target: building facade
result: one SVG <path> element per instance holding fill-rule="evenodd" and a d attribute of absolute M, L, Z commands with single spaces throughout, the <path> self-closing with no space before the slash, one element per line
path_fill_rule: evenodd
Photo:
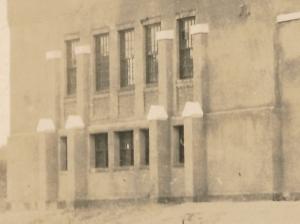
<path fill-rule="evenodd" d="M 7 17 L 7 13 L 6 0 L 0 0 L 0 54 L 1 58 L 0 63 L 0 90 L 1 94 L 0 99 L 0 115 L 3 119 L 0 128 L 0 147 L 5 145 L 7 142 L 7 138 L 9 134 L 9 31 Z"/>
<path fill-rule="evenodd" d="M 7 2 L 11 31 L 11 134 L 8 147 L 8 200 L 13 207 L 21 204 L 33 207 L 43 204 L 49 205 L 59 202 L 75 205 L 112 200 L 190 200 L 197 201 L 224 198 L 268 199 L 297 198 L 300 191 L 299 157 L 300 133 L 299 80 L 300 48 L 296 43 L 300 32 L 300 6 L 296 0 L 249 1 L 229 0 L 225 2 L 216 0 L 168 0 L 152 1 L 140 0 L 90 1 L 76 0 L 60 1 L 56 0 L 42 4 L 36 0 L 23 2 L 12 0 Z"/>

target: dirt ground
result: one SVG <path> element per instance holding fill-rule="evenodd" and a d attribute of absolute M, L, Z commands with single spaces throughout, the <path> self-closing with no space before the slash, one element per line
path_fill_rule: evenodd
<path fill-rule="evenodd" d="M 0 224 L 80 224 L 157 224 L 254 224 L 300 224 L 300 202 L 211 202 L 209 203 L 194 203 L 172 204 L 157 204 L 151 203 L 143 204 L 115 206 L 109 205 L 106 207 L 89 209 L 71 210 L 35 211 L 14 212 L 10 211 L 5 212 L 0 215 Z"/>

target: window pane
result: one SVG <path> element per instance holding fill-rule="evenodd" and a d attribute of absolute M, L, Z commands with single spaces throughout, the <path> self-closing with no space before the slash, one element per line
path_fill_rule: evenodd
<path fill-rule="evenodd" d="M 178 135 L 178 142 L 177 146 L 178 145 L 177 149 L 178 161 L 176 161 L 180 164 L 183 164 L 184 162 L 184 127 L 182 126 L 178 126 L 177 128 L 176 126 L 176 130 Z"/>
<path fill-rule="evenodd" d="M 131 30 L 127 30 L 123 31 L 120 32 L 120 57 L 121 69 L 120 73 L 121 77 L 121 87 L 125 87 L 130 86 L 134 84 L 134 31 L 132 28 Z"/>
<path fill-rule="evenodd" d="M 68 152 L 67 139 L 66 137 L 62 137 L 60 140 L 60 170 L 62 171 L 66 171 L 68 168 Z"/>
<path fill-rule="evenodd" d="M 109 86 L 109 35 L 107 34 L 103 34 L 99 35 L 95 35 L 95 57 L 96 85 L 96 91 L 101 91 L 99 90 L 107 89 Z"/>
<path fill-rule="evenodd" d="M 76 79 L 77 67 L 76 62 L 75 47 L 79 40 L 77 39 L 73 39 L 75 40 L 70 40 L 66 41 L 66 45 L 67 67 L 67 95 L 72 95 L 76 93 L 77 80 Z"/>
<path fill-rule="evenodd" d="M 98 168 L 107 168 L 108 166 L 108 136 L 105 132 L 105 134 L 98 134 L 94 136 L 95 146 L 95 167 Z"/>
<path fill-rule="evenodd" d="M 145 27 L 146 31 L 146 82 L 147 84 L 156 83 L 158 82 L 158 62 L 157 58 L 158 54 L 158 44 L 155 37 L 156 33 L 156 32 L 160 31 L 160 24 L 152 24 L 154 25 L 149 25 Z"/>
<path fill-rule="evenodd" d="M 193 68 L 192 47 L 192 36 L 190 33 L 190 28 L 194 23 L 195 25 L 195 17 L 188 17 L 190 18 L 186 18 L 179 20 L 179 51 L 180 57 L 179 55 L 180 65 L 180 79 L 190 78 L 193 77 Z"/>
<path fill-rule="evenodd" d="M 133 131 L 127 131 L 125 132 L 120 132 L 119 134 L 119 138 L 120 156 L 120 166 L 133 166 L 134 164 L 134 154 L 133 135 Z"/>
<path fill-rule="evenodd" d="M 147 128 L 146 130 L 142 130 L 142 134 L 143 142 L 142 147 L 143 145 L 143 149 L 142 153 L 143 153 L 142 165 L 149 165 L 149 131 Z"/>

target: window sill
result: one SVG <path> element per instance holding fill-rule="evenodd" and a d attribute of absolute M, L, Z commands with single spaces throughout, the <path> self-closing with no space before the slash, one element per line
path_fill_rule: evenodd
<path fill-rule="evenodd" d="M 104 98 L 109 97 L 110 93 L 109 94 L 109 90 L 105 91 L 101 91 L 97 92 L 96 91 L 93 97 L 95 99 L 100 98 Z"/>
<path fill-rule="evenodd" d="M 109 92 L 109 88 L 100 90 L 94 92 L 94 95 L 97 95 L 95 96 L 100 95 L 109 94 L 110 90 Z"/>
<path fill-rule="evenodd" d="M 158 90 L 158 84 L 157 83 L 155 84 L 147 84 L 145 88 L 144 87 L 144 92 L 153 92 Z"/>
<path fill-rule="evenodd" d="M 192 86 L 193 84 L 193 77 L 189 78 L 183 79 L 179 79 L 176 81 L 176 85 L 177 87 L 188 86 Z"/>
<path fill-rule="evenodd" d="M 109 172 L 109 168 L 90 168 L 90 173 L 104 173 Z"/>
<path fill-rule="evenodd" d="M 124 88 L 121 88 L 118 93 L 120 95 L 130 95 L 134 94 L 135 89 L 134 86 L 133 87 L 127 88 L 128 87 Z"/>
<path fill-rule="evenodd" d="M 120 86 L 119 93 L 126 92 L 131 92 L 135 90 L 135 85 L 131 85 L 129 86 L 121 87 Z"/>
<path fill-rule="evenodd" d="M 64 100 L 68 102 L 72 102 L 76 101 L 76 95 L 68 95 L 64 97 Z"/>
<path fill-rule="evenodd" d="M 120 167 L 116 167 L 115 166 L 114 171 L 131 171 L 135 169 L 135 167 L 133 166 L 124 166 Z"/>
<path fill-rule="evenodd" d="M 140 170 L 149 170 L 149 168 L 150 170 L 149 165 L 141 165 L 140 168 Z"/>
<path fill-rule="evenodd" d="M 173 168 L 184 168 L 184 164 L 181 164 L 177 163 L 179 164 L 175 164 L 174 163 Z"/>

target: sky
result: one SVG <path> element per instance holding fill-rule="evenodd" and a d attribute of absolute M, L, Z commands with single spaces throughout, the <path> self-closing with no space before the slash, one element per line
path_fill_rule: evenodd
<path fill-rule="evenodd" d="M 6 0 L 0 0 L 0 147 L 6 144 L 8 133 L 9 135 L 9 31 L 7 22 L 6 5 Z"/>

